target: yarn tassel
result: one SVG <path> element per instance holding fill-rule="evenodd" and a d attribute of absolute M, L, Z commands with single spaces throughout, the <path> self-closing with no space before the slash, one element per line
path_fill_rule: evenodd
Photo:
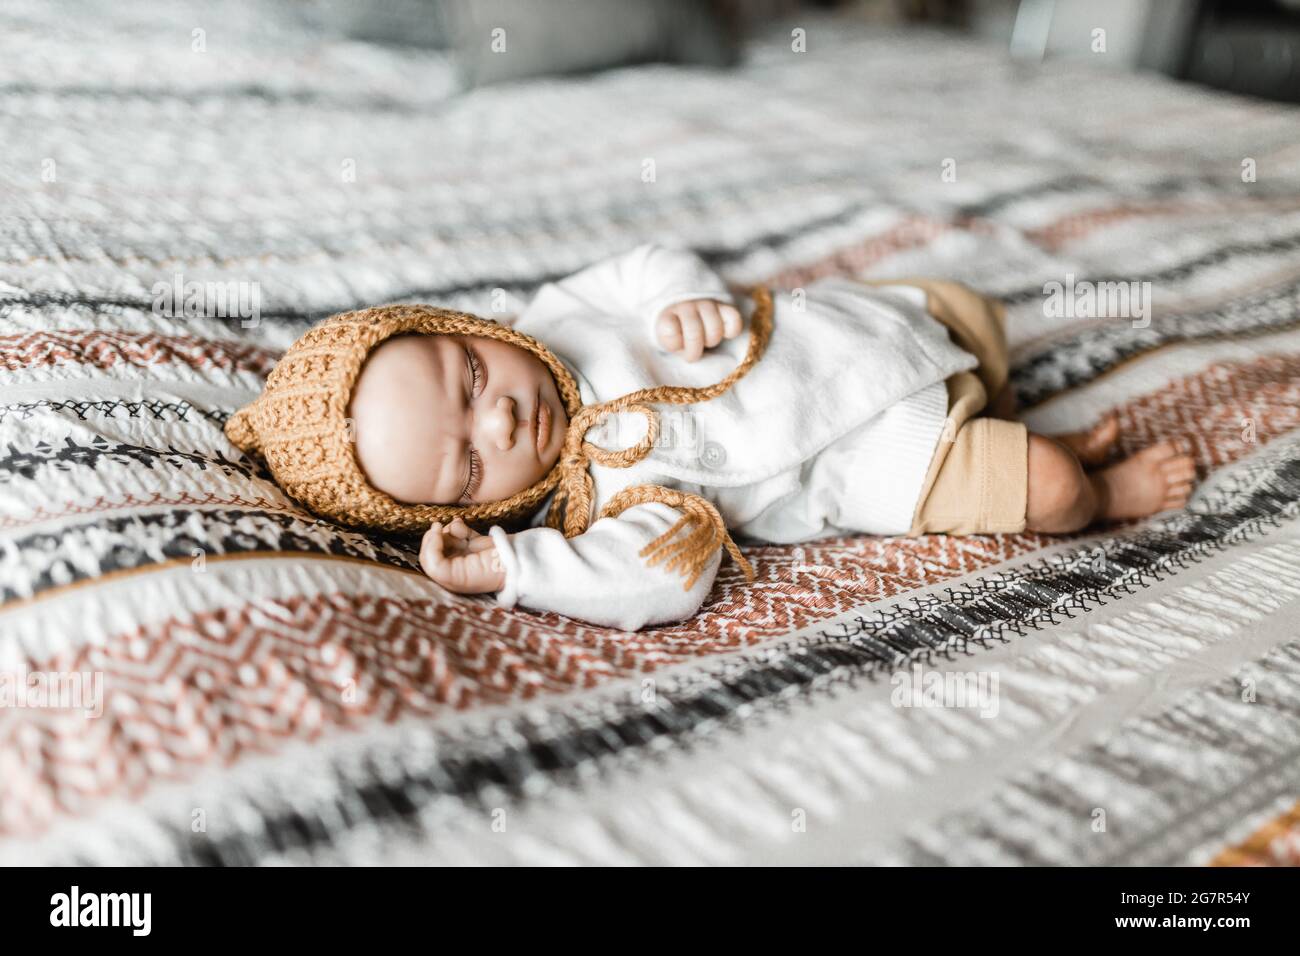
<path fill-rule="evenodd" d="M 674 507 L 683 512 L 682 517 L 668 530 L 644 547 L 639 553 L 647 558 L 646 565 L 652 567 L 663 562 L 665 570 L 680 572 L 686 579 L 683 589 L 690 590 L 716 551 L 723 546 L 740 567 L 747 580 L 751 582 L 756 578 L 751 564 L 742 554 L 727 530 L 725 523 L 714 505 L 701 496 L 652 485 L 639 485 L 625 489 L 614 496 L 601 512 L 601 517 L 612 517 L 637 504 L 655 501 Z"/>

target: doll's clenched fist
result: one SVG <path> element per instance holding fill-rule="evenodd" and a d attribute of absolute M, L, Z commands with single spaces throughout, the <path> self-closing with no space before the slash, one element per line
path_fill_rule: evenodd
<path fill-rule="evenodd" d="M 426 533 L 421 543 L 420 558 L 421 569 L 434 581 L 450 591 L 463 594 L 474 594 L 500 591 L 505 586 L 505 573 L 491 537 L 474 531 L 459 517 L 449 524 L 434 523 Z"/>
<path fill-rule="evenodd" d="M 741 332 L 743 323 L 739 310 L 731 305 L 705 298 L 684 301 L 663 310 L 656 319 L 656 337 L 659 344 L 669 352 L 680 352 L 687 361 L 694 362 L 702 356 L 704 350 L 718 345 L 722 340 L 735 337 Z"/>

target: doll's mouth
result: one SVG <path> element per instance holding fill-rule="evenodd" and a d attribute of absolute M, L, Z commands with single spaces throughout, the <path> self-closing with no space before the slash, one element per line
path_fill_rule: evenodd
<path fill-rule="evenodd" d="M 539 458 L 543 456 L 549 441 L 552 423 L 552 417 L 549 407 L 541 396 L 539 391 L 535 412 L 537 420 L 534 424 L 536 448 Z"/>

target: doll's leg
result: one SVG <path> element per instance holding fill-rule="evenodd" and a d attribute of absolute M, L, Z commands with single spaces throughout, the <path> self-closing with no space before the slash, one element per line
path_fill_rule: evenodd
<path fill-rule="evenodd" d="M 1108 457 L 1120 434 L 1119 419 L 1114 413 L 1110 413 L 1095 425 L 1084 431 L 1052 435 L 1054 439 L 1063 444 L 1086 466 L 1100 465 Z M 988 405 L 984 413 L 990 417 L 1012 421 L 1018 420 L 1016 398 L 1013 388 L 1007 382 Z"/>
<path fill-rule="evenodd" d="M 1188 499 L 1195 476 L 1194 460 L 1175 441 L 1167 440 L 1151 446 L 1112 466 L 1093 472 L 1085 472 L 1077 456 L 1062 443 L 1046 436 L 1031 433 L 1028 437 L 1028 494 L 1026 512 L 1026 529 L 1043 533 L 1065 533 L 1080 530 L 1096 520 L 1138 518 L 1169 509 L 1182 507 Z"/>
<path fill-rule="evenodd" d="M 1052 437 L 1068 447 L 1086 467 L 1099 465 L 1105 461 L 1118 440 L 1120 433 L 1119 419 L 1114 413 L 1110 413 L 1090 429 L 1078 432 L 1059 434 Z"/>

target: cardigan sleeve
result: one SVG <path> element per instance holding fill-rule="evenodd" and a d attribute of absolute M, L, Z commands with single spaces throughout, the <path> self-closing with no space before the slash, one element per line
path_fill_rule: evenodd
<path fill-rule="evenodd" d="M 591 303 L 598 308 L 615 310 L 652 328 L 655 320 L 663 309 L 683 301 L 706 298 L 734 305 L 734 300 L 724 281 L 697 255 L 691 251 L 651 243 L 642 245 L 628 252 L 597 263 L 570 276 L 558 283 L 564 291 Z"/>
<path fill-rule="evenodd" d="M 598 625 L 628 630 L 684 620 L 695 614 L 708 596 L 721 561 L 721 548 L 687 591 L 684 577 L 659 565 L 650 567 L 638 552 L 681 518 L 679 511 L 657 501 L 631 507 L 616 517 L 598 519 L 583 534 L 566 539 L 560 531 L 540 526 L 509 534 L 497 525 L 489 530 L 506 573 L 506 584 L 497 594 L 498 605 L 507 608 L 521 606 L 539 611 L 551 611 Z"/>

